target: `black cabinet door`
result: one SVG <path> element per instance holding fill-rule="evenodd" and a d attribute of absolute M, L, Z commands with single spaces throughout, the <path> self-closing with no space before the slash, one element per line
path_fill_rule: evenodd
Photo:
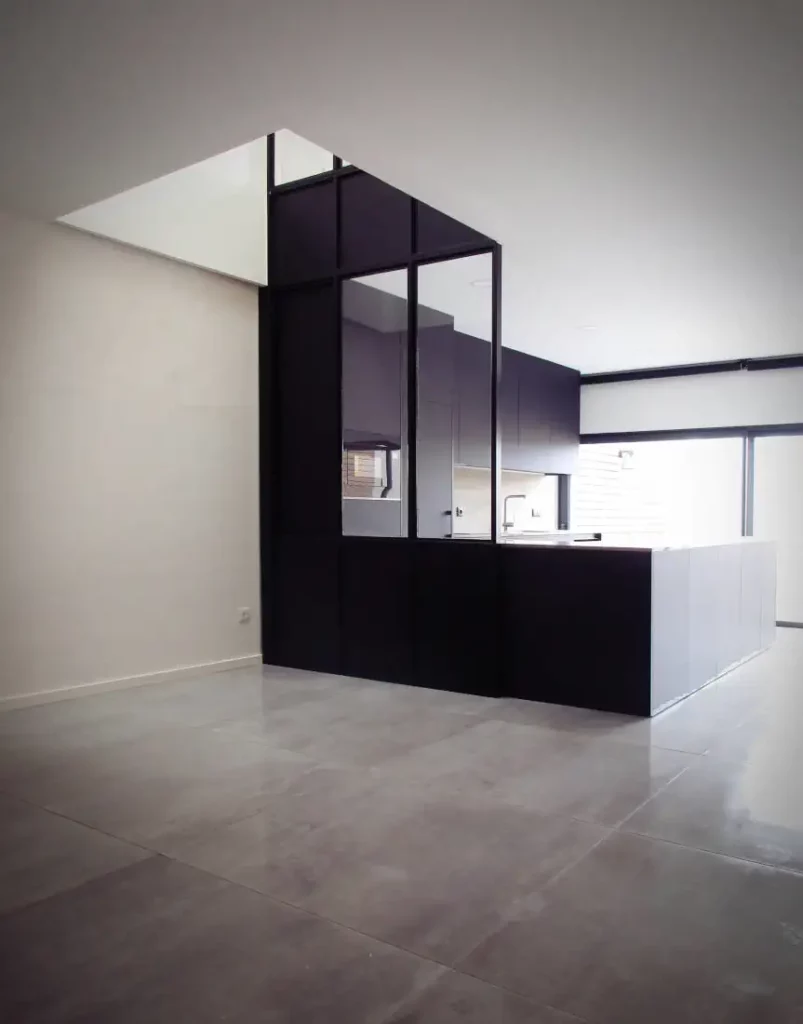
<path fill-rule="evenodd" d="M 580 380 L 577 371 L 516 351 L 504 350 L 500 409 L 503 441 L 502 469 L 531 472 L 571 474 L 575 468 L 579 445 L 579 416 Z"/>
<path fill-rule="evenodd" d="M 551 374 L 540 361 L 526 357 L 522 362 L 518 379 L 519 395 L 519 434 L 518 468 L 533 472 L 546 472 L 550 470 L 551 456 L 552 400 L 550 396 Z"/>
<path fill-rule="evenodd" d="M 501 458 L 501 466 L 503 470 L 519 470 L 523 468 L 520 451 L 519 438 L 519 382 L 527 356 L 515 350 L 503 348 L 502 353 L 499 404 L 499 420 L 502 445 Z"/>
<path fill-rule="evenodd" d="M 491 423 L 492 351 L 490 343 L 467 335 L 455 334 L 456 389 L 457 402 L 455 460 L 457 464 L 474 467 L 489 468 L 491 461 L 492 427 Z"/>

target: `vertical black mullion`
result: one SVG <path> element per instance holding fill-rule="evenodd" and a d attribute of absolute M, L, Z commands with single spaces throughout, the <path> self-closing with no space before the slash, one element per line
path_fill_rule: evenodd
<path fill-rule="evenodd" d="M 275 183 L 275 136 L 272 132 L 267 138 L 267 188 L 269 193 L 273 190 Z"/>
<path fill-rule="evenodd" d="M 411 262 L 407 267 L 408 283 L 407 362 L 407 537 L 415 540 L 418 536 L 417 505 L 417 417 L 418 395 L 418 342 L 417 333 L 418 281 L 416 265 Z"/>
<path fill-rule="evenodd" d="M 342 263 L 342 222 L 341 181 L 336 174 L 331 186 L 335 189 L 334 202 L 335 230 L 335 273 L 333 281 L 335 292 L 336 339 L 337 353 L 337 384 L 339 398 L 337 416 L 337 428 L 339 440 L 339 457 L 340 463 L 338 505 L 338 517 L 336 569 L 337 577 L 337 632 L 338 636 L 337 655 L 338 666 L 341 673 L 345 672 L 345 635 L 344 560 L 346 556 L 343 539 L 343 495 L 342 491 L 343 435 L 343 336 L 342 293 L 343 285 L 340 275 Z M 337 172 L 339 157 L 333 157 L 333 170 Z"/>
<path fill-rule="evenodd" d="M 755 455 L 755 435 L 748 431 L 743 438 L 743 474 L 742 497 L 742 535 L 747 537 L 753 536 L 754 522 Z"/>
<path fill-rule="evenodd" d="M 492 253 L 492 349 L 491 375 L 492 379 L 491 402 L 492 435 L 491 456 L 491 538 L 493 543 L 498 543 L 498 506 L 501 481 L 501 443 L 499 419 L 501 374 L 503 370 L 501 356 L 502 341 L 501 336 L 501 298 L 502 280 L 501 247 L 495 246 Z"/>
<path fill-rule="evenodd" d="M 342 167 L 343 163 L 342 162 L 342 158 L 334 154 L 333 159 L 333 171 L 339 171 Z"/>
<path fill-rule="evenodd" d="M 558 530 L 570 530 L 570 499 L 571 477 L 565 473 L 558 476 Z"/>

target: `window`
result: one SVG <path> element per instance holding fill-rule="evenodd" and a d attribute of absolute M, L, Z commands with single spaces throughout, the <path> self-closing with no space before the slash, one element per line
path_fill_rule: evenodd
<path fill-rule="evenodd" d="M 803 436 L 771 436 L 755 438 L 753 535 L 761 539 L 776 541 L 777 548 L 777 619 L 786 623 L 803 624 L 803 537 L 800 532 L 803 521 Z"/>
<path fill-rule="evenodd" d="M 602 532 L 603 540 L 635 545 L 658 546 L 728 542 L 742 535 L 743 465 L 743 440 L 735 438 L 676 440 L 581 445 L 578 469 L 571 484 L 571 528 L 576 531 Z"/>

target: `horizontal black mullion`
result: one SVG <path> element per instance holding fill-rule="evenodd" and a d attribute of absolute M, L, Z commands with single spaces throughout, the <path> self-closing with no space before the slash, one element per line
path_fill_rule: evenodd
<path fill-rule="evenodd" d="M 581 385 L 605 384 L 701 375 L 734 372 L 745 370 L 750 371 L 772 370 L 803 367 L 803 354 L 747 358 L 713 362 L 616 371 L 581 375 Z"/>
<path fill-rule="evenodd" d="M 803 423 L 791 423 L 787 424 L 763 425 L 747 427 L 748 436 L 754 437 L 775 436 L 794 436 L 803 434 Z"/>
<path fill-rule="evenodd" d="M 312 278 L 276 284 L 269 283 L 268 287 L 276 293 L 304 288 L 319 284 L 352 279 L 358 277 L 407 269 L 411 266 L 416 267 L 450 260 L 459 256 L 463 257 L 493 253 L 493 246 L 484 246 L 478 249 L 461 250 L 456 253 L 440 254 L 434 255 L 418 254 L 406 262 L 400 263 L 369 265 L 362 264 L 353 267 L 341 268 L 333 273 Z"/>
<path fill-rule="evenodd" d="M 746 437 L 751 428 L 744 426 L 707 428 L 617 432 L 580 434 L 580 444 L 598 444 L 645 441 L 680 440 L 708 439 L 738 437 Z"/>

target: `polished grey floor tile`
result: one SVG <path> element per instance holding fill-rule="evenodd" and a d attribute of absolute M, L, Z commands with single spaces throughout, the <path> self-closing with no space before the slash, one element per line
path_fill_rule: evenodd
<path fill-rule="evenodd" d="M 578 1018 L 533 1003 L 518 996 L 482 982 L 477 979 L 449 970 L 429 988 L 396 1015 L 389 1024 L 470 1024 L 578 1024 Z"/>
<path fill-rule="evenodd" d="M 327 823 L 309 830 L 286 829 L 277 833 L 270 809 L 170 852 L 191 863 L 378 938 L 445 962 L 453 961 L 499 924 L 500 916 L 513 901 L 535 890 L 591 849 L 608 832 L 597 826 L 567 819 L 546 818 L 479 798 L 438 802 L 422 800 L 416 790 L 387 792 L 381 787 L 354 799 L 345 813 L 335 806 Z"/>
<path fill-rule="evenodd" d="M 462 709 L 460 699 L 456 702 L 459 709 L 420 706 L 409 699 L 400 700 L 399 689 L 375 684 L 373 688 L 336 694 L 326 699 L 262 715 L 252 715 L 222 723 L 220 730 L 228 734 L 259 739 L 273 747 L 293 751 L 321 762 L 368 767 L 476 725 L 477 713 Z M 414 688 L 398 688 L 404 691 Z"/>
<path fill-rule="evenodd" d="M 24 906 L 149 857 L 150 852 L 108 836 L 64 818 L 0 794 L 0 913 Z"/>
<path fill-rule="evenodd" d="M 506 803 L 544 813 L 565 815 L 614 827 L 698 760 L 700 756 L 657 747 L 598 741 L 565 751 L 545 769 L 534 769 L 509 779 L 495 788 L 492 793 Z"/>
<path fill-rule="evenodd" d="M 803 792 L 799 783 L 803 778 L 803 757 L 797 748 L 790 759 L 785 758 L 783 749 L 779 747 L 764 760 L 758 759 L 740 765 L 701 757 L 696 766 L 678 778 L 635 813 L 622 826 L 625 830 L 656 837 L 699 849 L 717 852 L 803 872 Z"/>
<path fill-rule="evenodd" d="M 14 781 L 13 791 L 26 799 L 105 832 L 146 846 L 166 835 L 188 835 L 245 816 L 263 806 L 271 794 L 279 791 L 315 766 L 312 762 L 287 751 L 270 749 L 266 745 L 204 730 L 163 730 L 146 738 L 107 746 L 73 756 L 58 770 L 37 771 Z"/>
<path fill-rule="evenodd" d="M 500 931 L 486 940 L 459 965 L 459 969 L 543 1003 L 575 1014 L 595 1024 L 677 1024 L 730 1024 L 736 1022 L 799 1024 L 803 1010 L 803 878 L 799 875 L 632 835 L 614 833 L 565 874 L 524 904 Z"/>
<path fill-rule="evenodd" d="M 547 775 L 560 759 L 582 749 L 582 744 L 573 738 L 544 727 L 493 719 L 480 721 L 469 728 L 384 762 L 376 768 L 379 775 L 390 780 L 396 780 L 426 791 L 433 797 L 444 798 L 466 794 L 470 796 L 492 791 L 501 784 L 530 772 L 542 772 Z"/>
<path fill-rule="evenodd" d="M 381 1024 L 406 1000 L 437 978 L 441 968 L 418 958 L 180 864 L 157 857 L 0 919 L 0 1018 L 18 1023 L 113 1022 L 117 1024 L 174 1024 L 178 1021 L 207 1022 L 225 1020 L 247 1024 Z"/>

